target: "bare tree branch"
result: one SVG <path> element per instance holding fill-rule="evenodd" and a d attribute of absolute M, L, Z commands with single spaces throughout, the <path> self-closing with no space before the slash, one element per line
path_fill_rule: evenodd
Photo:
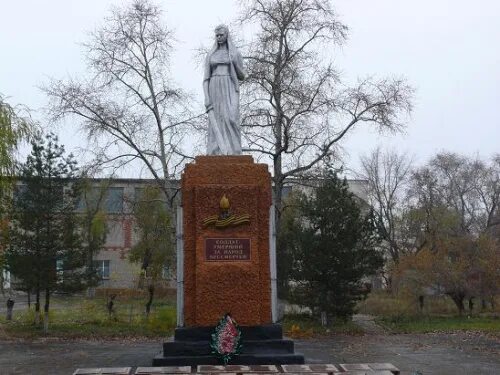
<path fill-rule="evenodd" d="M 400 131 L 404 128 L 406 115 L 411 111 L 412 88 L 402 79 L 389 79 L 377 80 L 369 78 L 362 80 L 353 87 L 346 87 L 341 83 L 339 75 L 324 51 L 331 50 L 345 41 L 348 28 L 341 23 L 327 0 L 244 0 L 240 22 L 254 25 L 258 31 L 253 40 L 246 47 L 246 57 L 248 77 L 242 88 L 242 126 L 248 150 L 259 156 L 264 155 L 272 159 L 275 200 L 279 216 L 281 203 L 281 191 L 286 180 L 303 175 L 314 169 L 326 160 L 332 160 L 337 157 L 336 150 L 343 139 L 356 125 L 364 123 L 375 125 L 379 130 Z"/>
<path fill-rule="evenodd" d="M 172 182 L 180 172 L 179 167 L 191 158 L 184 150 L 187 140 L 185 134 L 196 131 L 205 114 L 193 114 L 188 96 L 169 79 L 169 63 L 172 46 L 173 33 L 163 25 L 162 11 L 148 0 L 135 0 L 125 8 L 115 7 L 102 26 L 90 35 L 90 40 L 83 45 L 86 52 L 87 64 L 91 79 L 78 81 L 53 81 L 44 88 L 51 101 L 51 113 L 54 120 L 73 115 L 80 119 L 89 139 L 93 139 L 96 144 L 104 144 L 100 149 L 100 163 L 116 163 L 120 160 L 126 160 L 126 164 L 138 159 L 146 167 L 171 203 L 177 187 Z"/>

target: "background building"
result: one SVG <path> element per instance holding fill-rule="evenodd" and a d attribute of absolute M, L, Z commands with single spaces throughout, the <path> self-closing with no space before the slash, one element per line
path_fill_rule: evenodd
<path fill-rule="evenodd" d="M 100 210 L 105 214 L 107 232 L 105 244 L 102 249 L 94 258 L 94 264 L 100 275 L 101 279 L 97 288 L 124 289 L 130 289 L 137 288 L 138 279 L 141 265 L 132 263 L 128 259 L 128 255 L 132 247 L 137 241 L 137 235 L 134 229 L 133 204 L 139 200 L 146 186 L 154 186 L 157 182 L 152 179 L 133 179 L 119 178 L 117 179 L 90 179 L 85 199 L 81 197 L 76 211 L 83 213 L 87 204 L 99 204 Z M 284 188 L 284 196 L 295 190 L 299 190 L 308 195 L 320 181 L 313 181 L 306 183 L 294 183 Z M 366 184 L 365 180 L 348 180 L 350 190 L 363 201 L 367 201 L 365 189 Z M 165 286 L 175 288 L 175 270 L 166 267 L 162 275 L 165 281 Z M 4 287 L 7 289 L 11 287 L 10 276 L 6 273 L 4 277 Z M 18 189 L 22 187 L 22 180 L 18 184 Z M 176 198 L 180 200 L 180 195 Z"/>

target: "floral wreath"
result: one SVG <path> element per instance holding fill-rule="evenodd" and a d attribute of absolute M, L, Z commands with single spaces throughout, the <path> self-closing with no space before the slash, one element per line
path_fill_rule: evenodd
<path fill-rule="evenodd" d="M 240 354 L 242 349 L 241 340 L 241 332 L 235 320 L 231 317 L 229 313 L 226 313 L 221 319 L 215 329 L 215 331 L 211 336 L 212 340 L 210 345 L 212 349 L 212 354 L 214 354 L 222 359 L 226 366 L 233 356 Z"/>

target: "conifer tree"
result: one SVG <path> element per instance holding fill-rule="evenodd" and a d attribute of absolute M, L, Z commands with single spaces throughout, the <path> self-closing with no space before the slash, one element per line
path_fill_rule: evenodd
<path fill-rule="evenodd" d="M 293 256 L 292 279 L 294 287 L 292 293 L 294 302 L 310 308 L 316 316 L 321 316 L 324 323 L 330 318 L 348 319 L 354 312 L 356 303 L 365 296 L 368 290 L 363 280 L 368 276 L 372 275 L 383 265 L 383 259 L 377 247 L 379 242 L 374 226 L 372 214 L 362 211 L 360 206 L 361 202 L 349 191 L 347 182 L 338 178 L 335 174 L 329 173 L 322 185 L 309 197 L 303 196 L 300 205 L 300 214 L 295 221 L 295 235 L 290 238 L 294 243 L 290 244 Z"/>
<path fill-rule="evenodd" d="M 64 147 L 58 144 L 56 135 L 50 134 L 43 138 L 37 137 L 31 142 L 32 150 L 25 163 L 20 166 L 20 183 L 16 188 L 13 208 L 10 217 L 9 239 L 5 259 L 9 270 L 23 289 L 35 291 L 35 298 L 36 323 L 40 322 L 40 294 L 45 293 L 44 320 L 44 330 L 48 331 L 48 316 L 51 294 L 56 291 L 72 292 L 85 288 L 85 254 L 82 248 L 77 218 L 75 212 L 77 192 L 74 184 L 77 173 L 76 163 L 72 155 L 65 156 Z"/>

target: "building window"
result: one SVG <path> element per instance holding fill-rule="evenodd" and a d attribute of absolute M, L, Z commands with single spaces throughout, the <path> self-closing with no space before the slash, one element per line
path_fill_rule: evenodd
<path fill-rule="evenodd" d="M 100 279 L 104 280 L 109 279 L 110 275 L 110 260 L 98 260 L 94 261 L 94 267 Z"/>
<path fill-rule="evenodd" d="M 107 193 L 107 189 L 103 187 L 91 187 L 82 192 L 82 194 L 78 202 L 77 209 L 78 212 L 84 212 L 84 210 L 95 211 L 103 209 L 103 208 Z"/>
<path fill-rule="evenodd" d="M 282 191 L 282 198 L 285 198 L 289 196 L 289 195 L 292 191 L 292 187 L 290 186 L 283 186 Z"/>
<path fill-rule="evenodd" d="M 65 203 L 64 194 L 64 187 L 56 182 L 51 186 L 44 182 L 48 180 L 41 179 L 37 180 L 33 179 L 31 184 L 29 183 L 17 184 L 13 190 L 13 196 L 14 208 L 20 211 L 28 212 L 43 204 L 49 203 L 54 210 L 58 211 L 62 209 Z M 41 194 L 46 201 L 40 202 L 42 201 L 37 200 Z M 35 186 L 37 181 L 41 186 Z"/>
<path fill-rule="evenodd" d="M 106 213 L 122 213 L 123 209 L 124 189 L 121 187 L 113 187 L 108 189 L 105 202 L 106 206 Z"/>
<path fill-rule="evenodd" d="M 79 201 L 76 210 L 82 212 L 88 209 L 93 210 L 102 208 L 106 213 L 123 213 L 124 187 L 112 187 L 108 188 L 98 187 L 92 187 L 86 194 L 85 192 L 86 197 L 82 196 Z"/>
<path fill-rule="evenodd" d="M 143 197 L 144 193 L 144 188 L 140 187 L 136 187 L 135 189 L 134 187 L 134 203 L 136 203 L 140 201 Z"/>
<path fill-rule="evenodd" d="M 145 199 L 144 194 L 145 196 L 146 189 L 151 188 L 149 189 L 153 189 L 156 187 L 152 186 L 150 186 L 145 188 L 143 187 L 136 187 L 134 190 L 134 202 L 135 204 L 139 203 L 142 199 Z M 163 194 L 159 190 L 159 196 L 154 200 L 161 200 L 162 203 L 164 207 L 168 210 L 168 203 Z"/>

